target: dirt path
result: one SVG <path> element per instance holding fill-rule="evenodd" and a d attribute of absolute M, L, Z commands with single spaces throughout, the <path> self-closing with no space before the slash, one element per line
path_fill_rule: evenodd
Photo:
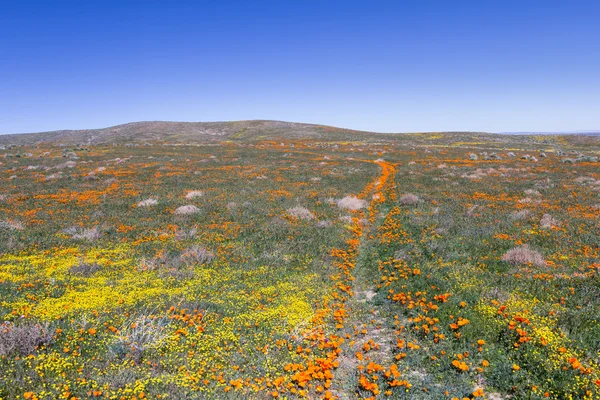
<path fill-rule="evenodd" d="M 384 321 L 377 311 L 375 285 L 368 271 L 373 271 L 372 263 L 378 260 L 369 258 L 378 217 L 385 214 L 390 201 L 395 201 L 395 189 L 394 185 L 395 165 L 381 160 L 354 160 L 358 162 L 375 163 L 380 167 L 381 173 L 357 196 L 368 202 L 368 210 L 354 210 L 349 228 L 351 235 L 344 247 L 331 249 L 331 267 L 334 272 L 330 277 L 334 289 L 331 296 L 316 313 L 310 323 L 311 328 L 302 332 L 305 348 L 298 347 L 297 354 L 303 354 L 304 362 L 286 365 L 289 378 L 292 393 L 303 397 L 331 399 L 354 399 L 366 393 L 378 394 L 377 386 L 365 381 L 365 375 L 376 371 L 395 378 L 398 372 L 393 369 L 387 371 L 382 365 L 392 365 L 391 360 L 394 333 L 390 321 Z M 317 350 L 321 356 L 307 356 L 313 353 L 311 349 Z M 331 326 L 332 319 L 335 326 Z"/>
<path fill-rule="evenodd" d="M 358 397 L 357 391 L 365 386 L 361 378 L 364 373 L 369 373 L 391 363 L 392 349 L 395 339 L 394 332 L 379 313 L 375 304 L 377 294 L 373 283 L 366 271 L 367 263 L 377 262 L 369 257 L 370 247 L 369 241 L 376 226 L 377 217 L 381 214 L 383 206 L 390 196 L 395 196 L 393 190 L 395 171 L 394 165 L 383 161 L 375 161 L 381 168 L 380 176 L 370 185 L 366 189 L 371 199 L 367 215 L 369 223 L 364 226 L 354 267 L 352 273 L 351 294 L 346 301 L 346 307 L 347 313 L 346 326 L 340 334 L 346 339 L 338 357 L 339 365 L 335 371 L 331 386 L 331 393 L 339 399 L 353 399 Z"/>

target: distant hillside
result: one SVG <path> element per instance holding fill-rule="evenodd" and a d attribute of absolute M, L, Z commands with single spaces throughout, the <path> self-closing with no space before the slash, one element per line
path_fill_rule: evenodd
<path fill-rule="evenodd" d="M 99 129 L 50 131 L 46 132 L 0 135 L 0 145 L 31 145 L 44 143 L 54 145 L 73 145 L 118 144 L 134 143 L 139 144 L 160 142 L 178 144 L 218 143 L 225 141 L 247 141 L 289 139 L 310 139 L 328 141 L 353 141 L 388 142 L 401 140 L 404 146 L 447 146 L 447 145 L 478 148 L 483 143 L 490 145 L 494 144 L 499 148 L 507 148 L 518 147 L 534 149 L 547 148 L 558 148 L 566 144 L 584 149 L 591 144 L 597 144 L 599 138 L 591 133 L 569 134 L 502 134 L 479 132 L 428 132 L 395 134 L 389 133 L 376 133 L 312 124 L 265 120 L 214 122 L 175 122 L 159 121 L 137 122 Z"/>
<path fill-rule="evenodd" d="M 502 134 L 513 135 L 572 135 L 595 136 L 600 136 L 600 130 L 578 130 L 576 131 L 572 131 L 550 132 L 536 132 L 530 131 L 508 132 L 501 132 Z"/>
<path fill-rule="evenodd" d="M 317 138 L 331 135 L 336 132 L 345 134 L 358 132 L 354 131 L 311 124 L 262 120 L 251 121 L 213 122 L 172 122 L 160 121 L 136 122 L 99 129 L 75 130 L 64 130 L 34 133 L 0 135 L 0 144 L 25 144 L 44 143 L 89 145 L 90 144 L 135 142 L 140 143 L 162 141 L 172 143 L 201 143 L 240 139 L 297 138 Z"/>

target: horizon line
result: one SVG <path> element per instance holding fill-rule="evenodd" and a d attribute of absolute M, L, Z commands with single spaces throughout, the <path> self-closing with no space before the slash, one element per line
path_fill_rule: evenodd
<path fill-rule="evenodd" d="M 364 130 L 312 122 L 303 122 L 268 119 L 243 119 L 239 120 L 225 120 L 203 121 L 188 121 L 166 120 L 148 120 L 132 121 L 95 128 L 76 128 L 58 129 L 29 132 L 10 132 L 6 133 L 0 132 L 0 136 L 15 135 L 30 135 L 59 132 L 70 132 L 111 129 L 133 124 L 152 123 L 182 123 L 186 124 L 209 123 L 228 123 L 251 122 L 277 122 L 295 124 L 319 126 L 348 130 L 358 132 L 362 132 L 378 134 L 398 134 L 421 133 L 479 133 L 509 135 L 570 135 L 600 133 L 600 129 L 582 129 L 554 131 L 483 131 L 475 130 L 424 130 L 404 131 L 388 132 Z"/>

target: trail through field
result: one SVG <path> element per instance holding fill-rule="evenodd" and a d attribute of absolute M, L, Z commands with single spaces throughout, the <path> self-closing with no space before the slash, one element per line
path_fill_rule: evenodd
<path fill-rule="evenodd" d="M 377 293 L 372 281 L 365 270 L 366 263 L 377 262 L 369 257 L 369 242 L 373 237 L 373 232 L 376 228 L 377 219 L 384 210 L 385 203 L 389 196 L 394 196 L 393 188 L 395 173 L 395 169 L 393 165 L 384 161 L 375 161 L 381 168 L 380 176 L 370 185 L 365 189 L 372 198 L 368 209 L 368 223 L 363 222 L 365 226 L 362 234 L 353 272 L 351 290 L 351 295 L 347 300 L 346 308 L 348 312 L 344 334 L 346 341 L 338 358 L 339 365 L 335 372 L 331 387 L 332 394 L 340 399 L 347 399 L 356 398 L 359 391 L 370 388 L 375 390 L 374 395 L 380 391 L 365 381 L 364 373 L 372 373 L 380 370 L 383 366 L 391 364 L 392 348 L 394 340 L 394 334 L 389 321 L 385 321 L 374 303 Z"/>

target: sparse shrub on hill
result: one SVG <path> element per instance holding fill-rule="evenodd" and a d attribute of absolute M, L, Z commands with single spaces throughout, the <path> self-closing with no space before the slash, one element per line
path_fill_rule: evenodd
<path fill-rule="evenodd" d="M 177 208 L 174 212 L 175 216 L 176 215 L 182 216 L 195 214 L 200 212 L 200 209 L 194 205 L 184 205 L 186 206 L 181 206 Z"/>
<path fill-rule="evenodd" d="M 400 203 L 404 205 L 414 205 L 418 203 L 419 201 L 419 197 L 411 193 L 410 193 L 403 195 L 400 199 Z"/>
<path fill-rule="evenodd" d="M 180 256 L 180 260 L 186 265 L 189 266 L 197 264 L 198 265 L 209 263 L 214 259 L 214 254 L 205 248 L 198 245 L 193 246 L 188 248 L 183 251 Z"/>
<path fill-rule="evenodd" d="M 511 213 L 510 216 L 512 219 L 516 221 L 525 220 L 531 217 L 533 213 L 529 210 L 525 209 L 517 211 Z"/>
<path fill-rule="evenodd" d="M 348 210 L 354 211 L 366 208 L 368 204 L 367 201 L 360 199 L 354 196 L 347 196 L 337 201 L 338 207 Z"/>
<path fill-rule="evenodd" d="M 478 205 L 473 205 L 466 211 L 465 215 L 468 217 L 474 217 L 478 214 L 476 213 L 481 210 L 481 207 Z"/>
<path fill-rule="evenodd" d="M 352 216 L 346 215 L 344 216 L 339 217 L 339 220 L 347 224 L 349 224 L 353 222 Z"/>
<path fill-rule="evenodd" d="M 149 349 L 158 347 L 162 345 L 169 334 L 169 327 L 170 321 L 165 318 L 154 318 L 144 315 L 131 318 L 124 322 L 118 330 L 111 352 L 118 356 L 130 354 L 135 362 L 139 362 L 145 351 Z"/>
<path fill-rule="evenodd" d="M 301 206 L 297 206 L 292 208 L 291 208 L 286 211 L 287 213 L 288 214 L 294 218 L 304 220 L 311 220 L 315 218 L 314 214 L 307 209 L 307 208 Z"/>
<path fill-rule="evenodd" d="M 185 198 L 189 200 L 205 196 L 203 191 L 195 190 L 191 190 L 193 191 L 188 191 L 185 196 Z"/>
<path fill-rule="evenodd" d="M 553 227 L 558 226 L 559 224 L 558 220 L 557 220 L 549 214 L 544 214 L 541 219 L 540 222 L 540 227 L 543 229 L 549 229 Z"/>
<path fill-rule="evenodd" d="M 65 169 L 71 169 L 76 167 L 77 165 L 77 163 L 73 161 L 67 161 L 67 162 L 59 164 L 54 167 L 54 169 L 60 170 Z"/>
<path fill-rule="evenodd" d="M 541 196 L 540 192 L 536 190 L 532 189 L 527 189 L 523 192 L 527 195 L 533 197 L 537 197 Z"/>
<path fill-rule="evenodd" d="M 48 323 L 41 324 L 41 323 L 24 322 L 18 325 L 7 321 L 0 324 L 0 357 L 5 357 L 13 355 L 26 356 L 32 354 L 39 346 L 51 343 L 53 339 L 54 331 Z"/>
<path fill-rule="evenodd" d="M 192 228 L 188 230 L 180 229 L 175 232 L 175 239 L 179 241 L 191 240 L 191 239 L 195 238 L 198 234 L 198 229 L 196 228 Z"/>
<path fill-rule="evenodd" d="M 516 266 L 520 265 L 524 265 L 531 264 L 538 267 L 544 267 L 546 264 L 545 260 L 543 256 L 540 252 L 533 250 L 526 244 L 521 246 L 511 249 L 502 256 L 501 260 Z"/>
<path fill-rule="evenodd" d="M 83 261 L 81 261 L 69 268 L 69 272 L 72 274 L 81 276 L 88 277 L 101 270 L 103 268 L 99 264 L 92 262 L 91 263 Z"/>
<path fill-rule="evenodd" d="M 65 234 L 71 235 L 72 238 L 76 240 L 83 240 L 91 242 L 95 241 L 99 239 L 103 236 L 103 232 L 97 227 L 89 228 L 71 227 L 64 230 Z"/>
<path fill-rule="evenodd" d="M 0 221 L 0 230 L 3 229 L 11 231 L 19 231 L 24 229 L 23 225 L 20 221 L 9 219 L 10 220 Z"/>
<path fill-rule="evenodd" d="M 150 207 L 158 204 L 158 201 L 156 199 L 152 198 L 148 198 L 137 203 L 137 207 L 141 207 L 142 208 L 146 207 Z"/>

